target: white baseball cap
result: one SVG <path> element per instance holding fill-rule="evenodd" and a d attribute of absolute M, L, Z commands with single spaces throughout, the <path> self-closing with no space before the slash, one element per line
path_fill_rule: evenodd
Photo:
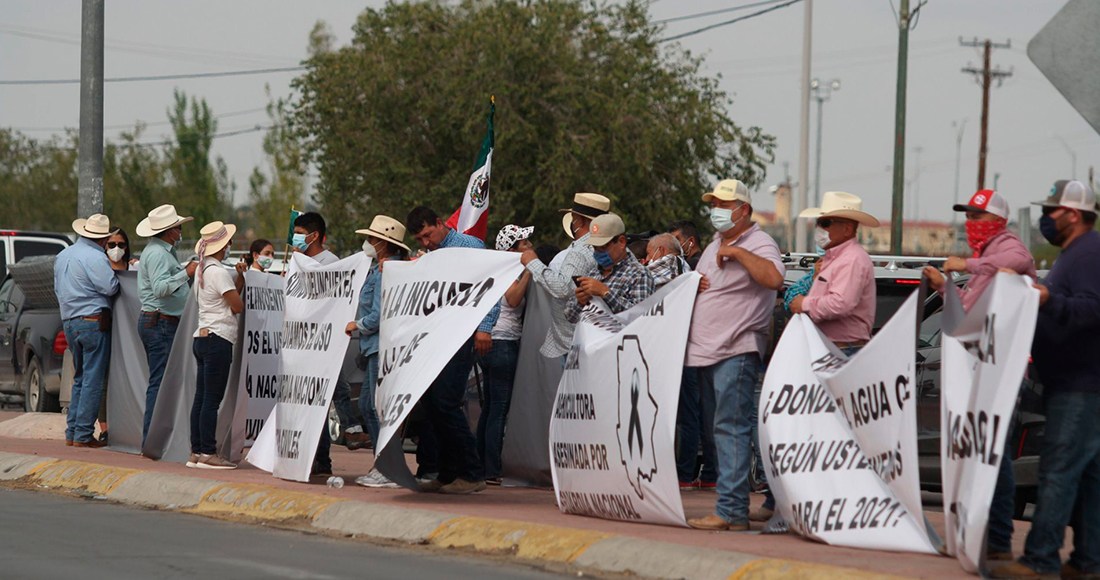
<path fill-rule="evenodd" d="M 1080 181 L 1072 180 L 1057 180 L 1052 188 L 1050 196 L 1042 202 L 1033 202 L 1033 205 L 1038 205 L 1049 208 L 1060 207 L 1096 213 L 1100 208 L 1097 204 L 1096 195 L 1089 187 Z"/>

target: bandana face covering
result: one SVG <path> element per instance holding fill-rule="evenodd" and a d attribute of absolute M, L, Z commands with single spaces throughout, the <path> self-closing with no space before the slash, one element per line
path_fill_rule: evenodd
<path fill-rule="evenodd" d="M 965 223 L 968 245 L 974 252 L 975 258 L 979 254 L 982 248 L 987 244 L 990 239 L 1004 230 L 1006 226 L 1006 221 L 999 219 L 995 221 L 977 220 L 967 220 Z"/>

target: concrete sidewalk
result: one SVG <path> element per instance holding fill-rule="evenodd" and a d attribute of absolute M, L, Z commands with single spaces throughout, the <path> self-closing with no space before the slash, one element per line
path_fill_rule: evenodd
<path fill-rule="evenodd" d="M 352 480 L 368 471 L 373 459 L 370 452 L 333 448 L 334 471 L 347 482 L 342 489 L 328 488 L 322 478 L 307 484 L 280 480 L 245 463 L 233 471 L 198 470 L 118 452 L 67 447 L 59 440 L 19 438 L 49 432 L 45 424 L 60 417 L 26 417 L 4 424 L 19 414 L 0 412 L 0 482 L 90 493 L 115 501 L 160 509 L 297 526 L 306 525 L 323 532 L 381 541 L 394 541 L 512 556 L 526 561 L 569 565 L 584 570 L 664 578 L 793 577 L 851 577 L 887 575 L 946 578 L 967 576 L 953 558 L 830 547 L 791 535 L 765 536 L 755 532 L 709 532 L 662 526 L 611 521 L 561 514 L 551 491 L 526 488 L 494 488 L 469 496 L 423 494 L 401 489 L 368 489 L 356 486 Z M 714 493 L 696 491 L 683 493 L 684 509 L 688 518 L 712 513 Z M 1017 522 L 1015 541 L 1019 553 L 1027 530 L 1026 522 Z M 929 517 L 942 532 L 942 514 L 932 512 Z M 754 506 L 762 502 L 762 496 L 752 496 Z"/>

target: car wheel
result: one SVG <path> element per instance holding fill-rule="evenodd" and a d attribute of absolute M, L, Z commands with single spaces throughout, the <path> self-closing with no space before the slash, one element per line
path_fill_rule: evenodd
<path fill-rule="evenodd" d="M 59 402 L 57 396 L 49 393 L 46 389 L 44 374 L 37 358 L 32 356 L 29 361 L 24 376 L 24 394 L 25 408 L 27 412 L 59 412 Z"/>

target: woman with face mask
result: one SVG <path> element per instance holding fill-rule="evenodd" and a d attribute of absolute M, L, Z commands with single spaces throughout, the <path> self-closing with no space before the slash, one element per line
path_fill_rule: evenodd
<path fill-rule="evenodd" d="M 114 234 L 109 237 L 105 250 L 110 262 L 111 268 L 116 271 L 136 270 L 136 260 L 131 265 L 131 251 L 128 236 L 124 229 L 119 228 Z"/>
<path fill-rule="evenodd" d="M 256 239 L 250 246 L 249 253 L 245 257 L 245 261 L 250 269 L 265 272 L 270 268 L 274 261 L 274 248 L 271 242 L 265 239 Z"/>

